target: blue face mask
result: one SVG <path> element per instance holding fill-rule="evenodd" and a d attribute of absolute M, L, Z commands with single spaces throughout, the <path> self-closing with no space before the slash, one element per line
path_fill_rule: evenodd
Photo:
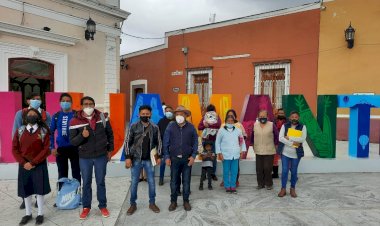
<path fill-rule="evenodd" d="M 69 110 L 71 107 L 72 103 L 70 102 L 60 102 L 60 105 L 63 110 Z"/>
<path fill-rule="evenodd" d="M 165 114 L 166 118 L 171 119 L 173 118 L 173 113 L 171 112 L 165 112 Z"/>
<path fill-rule="evenodd" d="M 30 100 L 30 107 L 34 109 L 39 109 L 41 104 L 41 100 Z"/>
<path fill-rule="evenodd" d="M 226 126 L 229 130 L 230 129 L 234 128 L 234 124 L 231 124 L 227 123 Z"/>

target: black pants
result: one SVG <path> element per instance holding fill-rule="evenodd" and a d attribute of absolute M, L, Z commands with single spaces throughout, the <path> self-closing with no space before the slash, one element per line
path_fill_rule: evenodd
<path fill-rule="evenodd" d="M 200 180 L 200 185 L 203 186 L 203 182 L 205 179 L 207 174 L 208 181 L 208 185 L 211 186 L 212 181 L 213 167 L 202 167 L 201 179 Z"/>
<path fill-rule="evenodd" d="M 76 147 L 70 146 L 68 147 L 59 147 L 57 150 L 58 156 L 57 154 L 56 159 L 58 170 L 58 179 L 62 178 L 63 177 L 68 177 L 68 161 L 70 160 L 71 167 L 72 173 L 72 177 L 76 179 L 81 183 L 81 177 L 79 164 L 79 160 L 78 151 Z"/>
<path fill-rule="evenodd" d="M 257 180 L 258 186 L 273 186 L 272 173 L 272 169 L 274 157 L 274 155 L 257 155 L 256 153 L 256 168 Z"/>

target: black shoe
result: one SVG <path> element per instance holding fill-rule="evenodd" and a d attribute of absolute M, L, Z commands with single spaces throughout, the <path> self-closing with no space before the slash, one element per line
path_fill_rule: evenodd
<path fill-rule="evenodd" d="M 25 204 L 24 199 L 23 201 L 19 208 L 21 209 L 25 209 Z"/>
<path fill-rule="evenodd" d="M 182 196 L 182 192 L 180 191 L 178 191 L 177 194 L 178 196 Z"/>
<path fill-rule="evenodd" d="M 199 188 L 199 190 L 203 190 L 203 185 L 200 185 Z"/>
<path fill-rule="evenodd" d="M 237 194 L 237 190 L 236 189 L 232 189 L 230 192 L 233 194 Z"/>
<path fill-rule="evenodd" d="M 34 207 L 37 208 L 38 208 L 38 204 L 36 200 Z"/>
<path fill-rule="evenodd" d="M 54 203 L 53 206 L 55 209 L 57 207 L 56 203 Z"/>
<path fill-rule="evenodd" d="M 32 219 L 32 215 L 25 215 L 21 220 L 19 224 L 20 225 L 25 225 Z"/>
<path fill-rule="evenodd" d="M 44 220 L 44 216 L 42 215 L 38 215 L 36 218 L 36 223 L 34 224 L 39 225 L 43 224 Z"/>
<path fill-rule="evenodd" d="M 265 188 L 265 186 L 258 185 L 256 188 L 258 190 Z"/>
<path fill-rule="evenodd" d="M 212 185 L 209 185 L 208 188 L 208 190 L 213 190 L 213 189 Z"/>
<path fill-rule="evenodd" d="M 160 178 L 159 181 L 159 186 L 165 185 L 164 184 L 163 178 Z"/>
<path fill-rule="evenodd" d="M 218 179 L 214 173 L 212 176 L 212 180 L 217 181 L 218 181 Z"/>

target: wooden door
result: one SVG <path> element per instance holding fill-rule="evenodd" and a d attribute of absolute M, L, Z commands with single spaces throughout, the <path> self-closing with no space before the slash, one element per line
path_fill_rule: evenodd
<path fill-rule="evenodd" d="M 207 74 L 195 74 L 197 75 L 193 75 L 193 94 L 198 94 L 199 98 L 200 106 L 201 104 L 202 111 L 206 108 L 209 102 L 209 97 L 210 99 L 209 92 L 209 75 Z"/>
<path fill-rule="evenodd" d="M 281 68 L 282 69 L 265 69 L 260 71 L 260 79 L 261 77 L 260 86 L 260 93 L 264 95 L 269 95 L 272 102 L 272 107 L 276 109 L 281 108 L 282 106 L 282 97 L 285 93 L 285 69 Z"/>

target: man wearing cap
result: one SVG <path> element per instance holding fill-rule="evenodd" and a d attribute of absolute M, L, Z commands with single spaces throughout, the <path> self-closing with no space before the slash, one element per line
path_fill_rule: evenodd
<path fill-rule="evenodd" d="M 177 193 L 179 184 L 180 184 L 178 180 L 182 180 L 183 186 L 183 206 L 186 211 L 190 211 L 191 207 L 189 201 L 191 174 L 191 169 L 198 151 L 198 136 L 195 127 L 185 119 L 191 115 L 191 112 L 182 106 L 178 106 L 174 112 L 175 116 L 175 122 L 170 123 L 165 132 L 164 139 L 164 152 L 166 163 L 171 169 L 171 179 L 170 183 L 171 193 L 171 203 L 169 207 L 169 211 L 174 211 L 177 207 L 177 199 L 178 195 Z"/>

